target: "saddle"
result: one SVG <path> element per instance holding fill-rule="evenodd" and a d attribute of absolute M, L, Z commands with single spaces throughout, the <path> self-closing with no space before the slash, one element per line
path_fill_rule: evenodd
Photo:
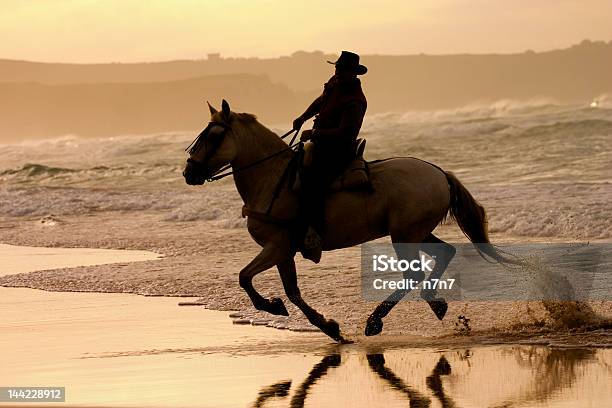
<path fill-rule="evenodd" d="M 288 165 L 276 186 L 271 200 L 265 213 L 258 212 L 249 210 L 246 206 L 243 206 L 242 213 L 242 217 L 252 217 L 267 222 L 286 225 L 288 224 L 295 228 L 295 219 L 280 219 L 275 217 L 270 214 L 275 201 L 279 195 L 284 185 L 286 185 L 292 190 L 299 193 L 301 187 L 300 174 L 304 171 L 308 171 L 308 166 L 312 165 L 314 144 L 307 141 L 294 157 Z M 363 139 L 357 138 L 353 146 L 353 160 L 349 165 L 331 184 L 328 191 L 333 192 L 351 190 L 366 190 L 373 191 L 369 176 L 368 164 L 363 157 L 366 141 Z"/>
<path fill-rule="evenodd" d="M 353 146 L 353 159 L 346 169 L 332 182 L 329 188 L 329 192 L 334 192 L 348 190 L 353 190 L 370 189 L 371 185 L 369 175 L 369 171 L 367 163 L 363 157 L 366 143 L 365 139 L 357 138 Z M 293 184 L 293 191 L 299 191 L 300 187 L 300 173 L 307 170 L 312 165 L 314 145 L 312 142 L 306 142 L 304 146 L 299 158 L 299 162 L 297 168 L 297 175 Z"/>

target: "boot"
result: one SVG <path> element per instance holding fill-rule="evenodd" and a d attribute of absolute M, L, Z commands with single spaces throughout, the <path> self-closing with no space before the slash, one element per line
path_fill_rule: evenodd
<path fill-rule="evenodd" d="M 303 244 L 300 252 L 305 259 L 309 259 L 315 263 L 319 263 L 322 255 L 322 240 L 320 236 L 315 229 L 311 226 L 309 226 L 304 237 Z"/>

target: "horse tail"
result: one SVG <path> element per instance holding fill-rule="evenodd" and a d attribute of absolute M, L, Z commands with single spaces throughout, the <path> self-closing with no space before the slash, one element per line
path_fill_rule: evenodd
<path fill-rule="evenodd" d="M 446 176 L 450 190 L 450 196 L 449 215 L 455 220 L 462 231 L 470 240 L 476 248 L 479 254 L 486 260 L 492 259 L 497 262 L 502 263 L 517 264 L 517 261 L 501 253 L 489 240 L 487 229 L 487 219 L 486 212 L 483 206 L 479 204 L 467 189 L 457 178 L 453 173 L 444 171 Z"/>

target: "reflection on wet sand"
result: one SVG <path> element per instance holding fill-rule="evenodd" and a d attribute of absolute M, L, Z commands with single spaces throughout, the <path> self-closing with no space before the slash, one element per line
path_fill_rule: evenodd
<path fill-rule="evenodd" d="M 479 348 L 476 352 L 491 351 L 509 357 L 518 365 L 519 369 L 525 369 L 532 373 L 525 387 L 520 383 L 520 392 L 511 392 L 512 396 L 504 396 L 517 382 L 509 381 L 504 388 L 492 388 L 484 384 L 471 392 L 477 396 L 485 396 L 496 401 L 480 405 L 462 395 L 463 404 L 457 403 L 445 388 L 444 378 L 452 375 L 452 367 L 445 354 L 434 353 L 440 356 L 429 374 L 422 378 L 403 379 L 387 366 L 384 353 L 365 354 L 367 365 L 372 375 L 382 380 L 386 391 L 398 391 L 411 408 L 423 408 L 433 406 L 445 408 L 488 406 L 493 408 L 555 406 L 563 406 L 575 399 L 575 403 L 589 405 L 596 401 L 611 402 L 612 395 L 609 389 L 611 375 L 609 350 L 583 349 L 555 349 L 533 346 L 517 346 L 502 348 Z M 343 356 L 335 352 L 325 356 L 311 369 L 306 378 L 294 391 L 287 404 L 273 406 L 287 406 L 291 408 L 304 407 L 309 396 L 316 392 L 313 386 L 317 383 L 323 384 L 331 368 L 340 369 L 343 363 Z M 505 370 L 512 376 L 518 374 L 514 367 L 491 360 L 485 367 L 472 367 L 471 360 L 472 350 L 453 351 L 459 365 L 464 364 L 469 370 L 474 369 L 478 374 L 493 377 L 499 376 Z M 270 398 L 287 399 L 291 394 L 292 380 L 286 380 L 263 388 L 252 407 L 264 407 Z M 364 381 L 355 375 L 354 389 L 334 388 L 339 393 L 365 392 L 359 385 Z M 429 396 L 417 387 L 408 385 L 409 380 L 422 385 L 424 379 Z M 462 381 L 460 377 L 450 378 L 446 385 L 456 390 L 455 384 Z M 393 350 L 389 352 L 395 356 L 410 354 L 414 350 Z M 591 365 L 600 367 L 599 373 L 588 370 Z M 346 353 L 345 359 L 354 360 L 355 353 Z M 351 366 L 348 370 L 355 374 L 359 372 Z M 580 383 L 585 377 L 591 377 L 589 381 Z M 603 388 L 597 388 L 601 379 Z M 434 398 L 438 404 L 431 404 Z M 338 403 L 329 406 L 343 406 Z M 365 403 L 358 406 L 369 406 Z"/>
<path fill-rule="evenodd" d="M 281 382 L 265 387 L 260 391 L 258 396 L 253 405 L 256 408 L 263 407 L 267 400 L 271 398 L 278 397 L 286 397 L 289 393 L 291 385 L 291 381 L 281 381 Z"/>
<path fill-rule="evenodd" d="M 306 379 L 301 384 L 295 394 L 292 398 L 290 404 L 290 408 L 296 408 L 303 407 L 310 388 L 321 378 L 326 375 L 330 367 L 338 367 L 341 363 L 341 356 L 338 354 L 326 355 L 318 364 L 317 363 L 309 373 Z"/>
<path fill-rule="evenodd" d="M 392 370 L 385 366 L 385 359 L 383 354 L 367 354 L 367 359 L 370 369 L 388 384 L 391 389 L 397 390 L 406 395 L 411 407 L 416 408 L 424 408 L 431 406 L 431 399 L 406 385 L 403 380 L 396 376 Z M 300 408 L 304 406 L 310 387 L 327 374 L 329 367 L 340 367 L 342 357 L 338 354 L 332 354 L 324 357 L 320 362 L 315 365 L 306 378 L 297 389 L 289 404 L 289 408 Z M 455 407 L 454 402 L 445 395 L 440 376 L 450 374 L 451 368 L 446 358 L 442 355 L 427 380 L 427 385 L 444 408 L 450 408 Z M 292 381 L 285 381 L 263 388 L 253 406 L 259 408 L 270 397 L 287 397 Z"/>
<path fill-rule="evenodd" d="M 375 373 L 389 384 L 390 388 L 398 390 L 405 394 L 410 402 L 410 407 L 428 407 L 430 404 L 430 399 L 408 386 L 388 368 L 385 365 L 384 354 L 368 354 L 367 359 L 370 367 L 374 373 Z"/>
<path fill-rule="evenodd" d="M 568 349 L 516 348 L 512 352 L 519 365 L 530 368 L 539 375 L 533 379 L 532 387 L 514 401 L 505 401 L 501 407 L 508 407 L 522 405 L 532 402 L 545 402 L 552 394 L 561 393 L 565 389 L 570 388 L 580 375 L 586 364 L 595 359 L 596 350 L 588 349 Z M 609 376 L 608 381 L 612 380 Z"/>
<path fill-rule="evenodd" d="M 233 325 L 226 313 L 194 308 L 178 308 L 179 298 L 147 298 L 133 295 L 47 292 L 28 289 L 0 288 L 0 386 L 66 386 L 67 402 L 58 406 L 155 407 L 350 407 L 354 408 L 387 407 L 556 407 L 611 406 L 612 349 L 561 349 L 528 345 L 438 349 L 385 343 L 383 338 L 373 343 L 363 339 L 355 344 L 343 346 L 328 343 L 320 333 L 296 333 L 265 328 Z"/>
<path fill-rule="evenodd" d="M 452 399 L 446 395 L 444 389 L 442 385 L 441 376 L 446 375 L 450 375 L 451 371 L 451 366 L 443 355 L 440 359 L 434 368 L 432 373 L 427 379 L 427 384 L 428 386 L 444 408 L 451 408 L 456 406 Z"/>

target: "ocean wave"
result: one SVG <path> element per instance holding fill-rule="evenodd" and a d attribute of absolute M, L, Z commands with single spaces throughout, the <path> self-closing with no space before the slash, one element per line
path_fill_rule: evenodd
<path fill-rule="evenodd" d="M 27 163 L 20 167 L 13 169 L 8 169 L 0 172 L 0 176 L 9 176 L 22 175 L 26 177 L 53 176 L 64 173 L 73 173 L 78 171 L 78 170 L 66 168 L 46 166 L 47 165 L 32 163 Z"/>
<path fill-rule="evenodd" d="M 608 94 L 601 94 L 594 98 L 590 105 L 591 108 L 606 109 L 612 109 L 612 95 Z"/>
<path fill-rule="evenodd" d="M 65 186 L 99 188 L 110 187 L 138 188 L 153 185 L 161 187 L 178 183 L 182 178 L 182 165 L 178 163 L 141 162 L 132 164 L 110 166 L 100 165 L 80 169 L 76 168 L 57 167 L 41 164 L 30 163 L 12 168 L 0 170 L 0 182 L 10 185 L 54 186 L 59 187 Z"/>
<path fill-rule="evenodd" d="M 18 187 L 0 188 L 0 216 L 19 217 L 69 216 L 86 215 L 107 212 L 132 212 L 151 211 L 159 214 L 160 221 L 175 222 L 210 221 L 216 222 L 221 228 L 237 228 L 245 225 L 241 212 L 242 203 L 238 194 L 232 186 L 224 185 L 204 190 L 191 188 L 150 191 L 139 191 L 79 188 L 35 187 Z"/>
<path fill-rule="evenodd" d="M 370 145 L 377 144 L 384 145 L 391 154 L 395 147 L 420 139 L 425 143 L 446 143 L 451 139 L 468 137 L 472 138 L 502 135 L 508 138 L 542 134 L 547 135 L 556 133 L 558 136 L 571 139 L 585 136 L 612 135 L 612 110 L 603 107 L 593 108 L 586 103 L 581 105 L 561 105 L 549 100 L 538 100 L 530 102 L 501 101 L 491 104 L 475 104 L 456 109 L 433 111 L 416 111 L 400 113 L 386 113 L 367 116 L 362 129 L 362 135 L 371 140 Z M 479 140 L 471 140 L 472 143 L 479 143 Z M 482 139 L 482 143 L 487 143 L 486 139 Z"/>
<path fill-rule="evenodd" d="M 31 217 L 60 216 L 66 219 L 81 215 L 93 215 L 106 212 L 120 212 L 126 214 L 143 211 L 153 215 L 159 222 L 176 223 L 206 222 L 220 228 L 243 228 L 247 222 L 241 216 L 242 201 L 232 185 L 228 183 L 197 188 L 188 187 L 153 191 L 126 191 L 77 188 L 20 187 L 0 188 L 0 216 L 33 218 Z M 469 189 L 483 205 L 489 214 L 489 226 L 491 233 L 517 237 L 553 237 L 571 240 L 612 239 L 612 226 L 609 222 L 610 214 L 609 202 L 612 198 L 612 183 L 590 185 L 525 183 L 500 186 L 475 185 Z"/>
<path fill-rule="evenodd" d="M 588 184 L 556 184 L 526 183 L 502 186 L 476 187 L 472 192 L 488 211 L 490 232 L 512 236 L 537 237 L 554 237 L 575 240 L 608 239 L 612 237 L 612 225 L 609 221 L 611 213 L 609 204 L 612 199 L 612 183 Z"/>
<path fill-rule="evenodd" d="M 551 134 L 556 135 L 569 135 L 574 137 L 578 137 L 596 135 L 612 135 L 612 121 L 601 119 L 584 119 L 586 120 L 581 120 L 558 122 L 551 124 L 533 126 L 523 131 L 521 136 L 526 136 L 547 135 Z"/>
<path fill-rule="evenodd" d="M 402 112 L 389 112 L 373 114 L 366 117 L 366 123 L 373 122 L 389 122 L 393 123 L 398 122 L 411 123 L 438 122 L 477 119 L 492 119 L 522 115 L 528 115 L 564 111 L 568 109 L 578 109 L 585 106 L 571 105 L 563 105 L 552 99 L 548 98 L 537 98 L 524 101 L 505 99 L 492 102 L 475 102 L 456 108 L 437 110 L 421 110 Z"/>
<path fill-rule="evenodd" d="M 361 135 L 369 140 L 365 156 L 370 160 L 394 156 L 415 156 L 432 162 L 456 173 L 489 211 L 492 231 L 503 235 L 578 238 L 608 238 L 612 236 L 609 205 L 612 195 L 609 167 L 612 160 L 612 110 L 605 105 L 609 99 L 602 96 L 597 108 L 584 105 L 563 105 L 545 99 L 528 102 L 502 101 L 491 104 L 476 104 L 453 110 L 426 112 L 387 113 L 367 116 Z M 0 145 L 0 215 L 14 217 L 42 217 L 50 214 L 67 215 L 94 214 L 105 211 L 148 211 L 156 214 L 157 220 L 170 223 L 209 222 L 223 228 L 244 227 L 244 220 L 240 216 L 241 201 L 230 178 L 198 188 L 187 187 L 181 174 L 187 156 L 183 149 L 193 140 L 194 132 L 175 132 L 153 135 L 87 139 L 70 136 L 50 140 Z"/>
<path fill-rule="evenodd" d="M 560 104 L 559 102 L 551 98 L 534 98 L 526 100 L 503 99 L 491 102 L 475 102 L 456 109 L 452 109 L 449 113 L 453 116 L 460 117 L 484 117 L 495 118 L 522 115 L 529 115 L 556 112 L 562 110 L 567 109 L 567 105 Z"/>

